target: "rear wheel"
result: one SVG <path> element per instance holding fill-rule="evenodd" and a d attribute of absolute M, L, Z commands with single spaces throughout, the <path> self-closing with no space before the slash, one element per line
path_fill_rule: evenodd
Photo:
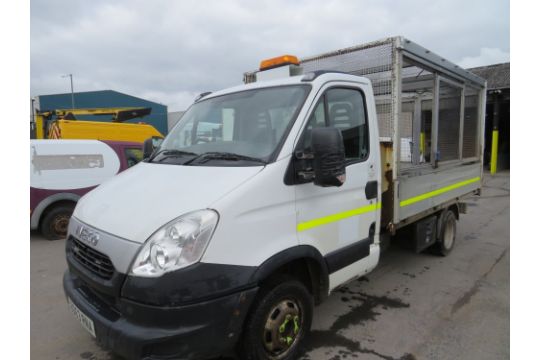
<path fill-rule="evenodd" d="M 49 240 L 54 240 L 66 238 L 69 221 L 74 209 L 74 205 L 67 205 L 65 204 L 56 206 L 46 212 L 42 219 L 40 229 L 42 234 L 45 238 Z"/>
<path fill-rule="evenodd" d="M 453 211 L 447 210 L 442 214 L 440 239 L 438 239 L 438 242 L 434 245 L 434 249 L 436 253 L 442 256 L 447 256 L 452 250 L 454 246 L 455 242 L 456 235 L 457 221 L 455 215 Z"/>
<path fill-rule="evenodd" d="M 313 311 L 313 298 L 304 285 L 297 280 L 281 279 L 280 283 L 275 281 L 262 288 L 260 294 L 255 301 L 246 322 L 240 350 L 242 359 L 249 360 L 284 360 L 295 359 L 300 349 L 300 345 L 311 326 Z"/>

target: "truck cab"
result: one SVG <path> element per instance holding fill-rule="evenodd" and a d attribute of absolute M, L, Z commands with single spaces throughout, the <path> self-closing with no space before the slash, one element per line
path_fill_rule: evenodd
<path fill-rule="evenodd" d="M 298 353 L 300 344 L 310 329 L 314 305 L 323 301 L 333 289 L 372 270 L 379 261 L 381 174 L 376 110 L 370 79 L 334 72 L 315 72 L 238 86 L 206 95 L 193 104 L 159 147 L 147 159 L 103 184 L 80 199 L 70 221 L 66 246 L 68 268 L 64 277 L 64 288 L 70 307 L 87 330 L 103 344 L 128 359 L 205 358 L 236 350 L 245 359 L 293 359 Z"/>

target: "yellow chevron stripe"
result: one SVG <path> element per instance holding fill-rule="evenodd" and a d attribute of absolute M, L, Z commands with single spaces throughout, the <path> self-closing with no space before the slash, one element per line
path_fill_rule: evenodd
<path fill-rule="evenodd" d="M 481 181 L 481 177 L 477 177 L 467 180 L 451 185 L 442 188 L 426 193 L 404 200 L 400 202 L 400 206 L 407 206 L 415 203 L 421 201 L 425 200 L 429 198 L 434 197 L 453 190 L 473 183 Z"/>
<path fill-rule="evenodd" d="M 354 216 L 355 216 L 370 212 L 380 208 L 382 203 L 378 202 L 369 205 L 354 209 L 342 212 L 319 218 L 300 223 L 297 226 L 297 231 L 299 232 L 307 230 L 316 227 L 335 222 Z"/>

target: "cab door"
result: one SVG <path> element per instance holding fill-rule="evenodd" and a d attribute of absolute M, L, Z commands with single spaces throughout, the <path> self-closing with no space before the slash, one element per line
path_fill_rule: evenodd
<path fill-rule="evenodd" d="M 300 244 L 312 245 L 319 250 L 324 257 L 330 274 L 330 289 L 371 270 L 378 261 L 378 245 L 373 245 L 377 228 L 379 186 L 378 181 L 379 167 L 377 130 L 371 132 L 368 115 L 376 119 L 375 114 L 368 114 L 366 94 L 371 94 L 370 89 L 363 85 L 351 86 L 350 83 L 346 85 L 332 84 L 323 88 L 315 102 L 311 113 L 295 148 L 294 161 L 297 182 L 295 188 L 297 219 L 297 234 Z M 341 187 L 325 187 L 315 186 L 309 176 L 310 171 L 311 132 L 314 127 L 334 127 L 341 130 L 346 154 L 346 180 Z"/>

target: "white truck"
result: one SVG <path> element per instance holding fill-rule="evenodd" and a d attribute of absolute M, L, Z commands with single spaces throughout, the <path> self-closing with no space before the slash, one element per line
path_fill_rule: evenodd
<path fill-rule="evenodd" d="M 151 145 L 145 144 L 146 159 L 84 196 L 78 203 L 70 222 L 66 247 L 68 267 L 64 277 L 64 289 L 71 309 L 84 327 L 105 346 L 128 359 L 192 359 L 216 356 L 235 350 L 243 359 L 295 359 L 310 328 L 314 305 L 323 301 L 334 289 L 373 270 L 378 264 L 382 240 L 405 228 L 412 229 L 410 239 L 417 252 L 428 248 L 446 256 L 454 246 L 457 219 L 465 209 L 459 199 L 481 191 L 485 81 L 403 38 L 397 37 L 298 61 L 293 55 L 263 61 L 259 71 L 244 74 L 246 84 L 199 97 L 158 148 L 150 154 Z"/>

